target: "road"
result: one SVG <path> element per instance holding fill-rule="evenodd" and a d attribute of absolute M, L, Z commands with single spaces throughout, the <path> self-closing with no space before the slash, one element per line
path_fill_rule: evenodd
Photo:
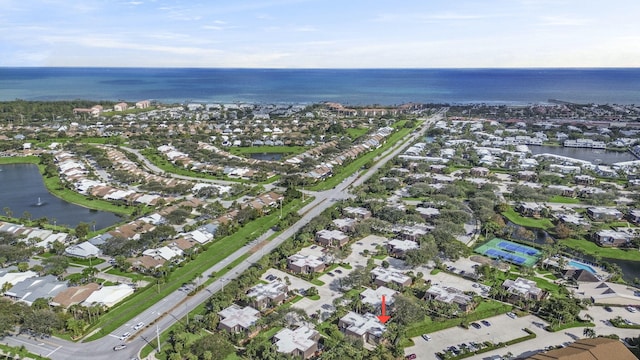
<path fill-rule="evenodd" d="M 155 341 L 157 331 L 162 332 L 178 321 L 182 321 L 189 310 L 204 302 L 213 294 L 223 288 L 224 283 L 235 279 L 263 256 L 276 248 L 314 218 L 337 201 L 351 197 L 348 188 L 362 184 L 390 160 L 406 148 L 426 131 L 433 122 L 441 119 L 443 114 L 439 113 L 426 120 L 421 130 L 415 132 L 405 141 L 387 150 L 379 156 L 376 163 L 369 169 L 350 176 L 332 189 L 313 193 L 314 200 L 298 211 L 302 218 L 270 241 L 263 243 L 261 250 L 252 254 L 242 262 L 193 296 L 188 297 L 186 291 L 175 291 L 112 333 L 92 342 L 84 343 L 76 343 L 56 338 L 42 339 L 33 339 L 24 335 L 6 337 L 2 342 L 12 346 L 25 346 L 30 352 L 58 360 L 91 358 L 93 360 L 131 359 L 136 357 L 141 349 L 147 344 Z M 203 273 L 203 279 L 207 278 L 211 273 L 220 271 L 237 259 L 250 251 L 256 241 L 241 248 Z M 136 333 L 132 327 L 140 321 L 147 325 Z M 126 342 L 128 348 L 115 352 L 112 347 Z M 127 332 L 133 334 L 124 342 L 119 340 L 119 336 Z M 257 241 L 263 241 L 272 234 L 265 234 Z M 125 149 L 140 155 L 132 149 Z M 186 177 L 189 181 L 194 179 Z"/>

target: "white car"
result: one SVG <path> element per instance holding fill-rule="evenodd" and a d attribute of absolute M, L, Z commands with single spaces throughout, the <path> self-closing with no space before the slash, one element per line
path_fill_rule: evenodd
<path fill-rule="evenodd" d="M 627 306 L 626 309 L 627 310 L 632 313 L 634 313 L 638 310 L 635 307 L 631 306 Z"/>
<path fill-rule="evenodd" d="M 137 323 L 137 324 L 133 326 L 133 330 L 138 330 L 144 326 L 144 323 L 142 322 L 141 322 Z"/>
<path fill-rule="evenodd" d="M 119 338 L 121 341 L 126 339 L 132 335 L 128 332 L 126 332 L 119 337 Z"/>

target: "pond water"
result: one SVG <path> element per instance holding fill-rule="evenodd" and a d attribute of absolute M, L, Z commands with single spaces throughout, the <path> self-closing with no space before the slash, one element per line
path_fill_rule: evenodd
<path fill-rule="evenodd" d="M 550 146 L 528 146 L 533 155 L 545 153 L 574 158 L 591 162 L 595 164 L 604 164 L 608 165 L 619 162 L 638 160 L 634 155 L 627 151 L 623 152 L 599 149 L 577 148 Z"/>
<path fill-rule="evenodd" d="M 261 160 L 266 161 L 276 161 L 281 160 L 284 154 L 280 153 L 251 153 L 250 156 L 253 159 Z"/>
<path fill-rule="evenodd" d="M 0 211 L 2 215 L 7 216 L 5 209 L 9 209 L 16 218 L 22 217 L 25 212 L 30 213 L 33 220 L 44 217 L 48 218 L 50 223 L 60 225 L 66 225 L 72 228 L 76 226 L 81 222 L 90 223 L 95 222 L 96 229 L 105 228 L 118 222 L 122 219 L 116 214 L 109 212 L 93 210 L 67 202 L 54 196 L 46 189 L 41 175 L 36 165 L 30 164 L 9 164 L 0 166 Z"/>

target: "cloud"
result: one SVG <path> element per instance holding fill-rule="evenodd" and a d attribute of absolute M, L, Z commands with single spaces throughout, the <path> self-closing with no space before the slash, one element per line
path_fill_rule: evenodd
<path fill-rule="evenodd" d="M 566 16 L 544 16 L 540 18 L 540 23 L 545 26 L 582 26 L 587 24 L 591 22 L 589 19 Z"/>

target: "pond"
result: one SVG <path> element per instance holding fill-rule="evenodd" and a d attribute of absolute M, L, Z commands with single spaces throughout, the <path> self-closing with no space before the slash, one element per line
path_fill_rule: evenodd
<path fill-rule="evenodd" d="M 538 154 L 547 153 L 591 162 L 595 164 L 604 164 L 608 165 L 619 162 L 638 160 L 634 155 L 627 151 L 623 152 L 599 149 L 562 147 L 552 146 L 529 146 L 529 148 L 534 155 Z"/>
<path fill-rule="evenodd" d="M 54 196 L 46 189 L 41 175 L 36 165 L 30 164 L 9 164 L 0 166 L 0 212 L 6 216 L 7 209 L 17 218 L 22 217 L 26 212 L 30 214 L 31 219 L 46 217 L 51 224 L 64 225 L 73 228 L 81 222 L 93 224 L 94 220 L 96 229 L 105 228 L 118 222 L 122 219 L 116 214 L 109 212 L 93 210 L 67 202 Z"/>
<path fill-rule="evenodd" d="M 276 161 L 281 160 L 284 154 L 282 153 L 266 153 L 262 152 L 264 153 L 252 153 L 250 154 L 250 158 L 259 160 L 268 161 Z"/>

